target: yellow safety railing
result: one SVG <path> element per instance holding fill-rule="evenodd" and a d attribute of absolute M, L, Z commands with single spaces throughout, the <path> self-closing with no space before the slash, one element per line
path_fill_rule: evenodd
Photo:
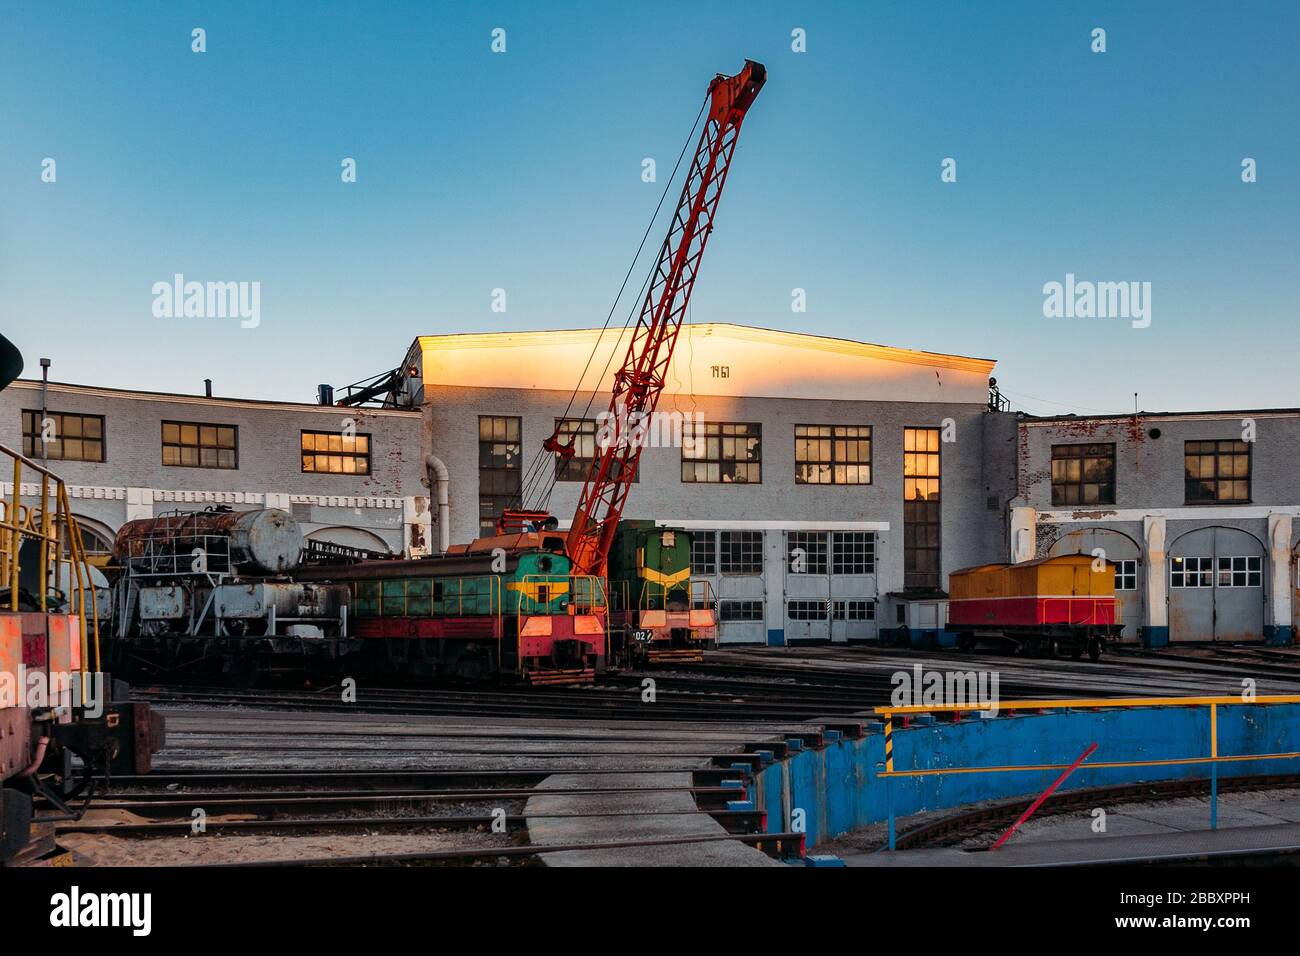
<path fill-rule="evenodd" d="M 1058 700 L 1024 700 L 996 703 L 997 712 L 1034 710 L 1087 709 L 1126 709 L 1140 707 L 1168 707 L 1209 706 L 1212 753 L 1208 756 L 1139 761 L 1088 762 L 1088 768 L 1205 764 L 1252 760 L 1300 758 L 1300 752 L 1259 755 L 1218 755 L 1217 750 L 1217 710 L 1219 706 L 1245 706 L 1300 703 L 1300 695 L 1273 695 L 1244 699 L 1240 696 L 1158 697 L 1144 698 L 1101 698 Z M 989 712 L 989 705 L 976 703 L 959 705 L 915 705 L 875 707 L 874 713 L 884 718 L 884 732 L 886 748 L 885 776 L 912 777 L 959 773 L 1010 772 L 1062 769 L 1070 764 L 1046 764 L 894 771 L 892 755 L 892 717 L 916 714 Z"/>
<path fill-rule="evenodd" d="M 1300 695 L 1272 695 L 1247 698 L 1238 696 L 1210 696 L 997 701 L 996 713 L 1020 711 L 1126 709 L 1152 707 L 1209 707 L 1210 753 L 1206 755 L 1142 760 L 1108 761 L 1088 761 L 1084 766 L 1088 769 L 1102 769 L 1196 765 L 1209 764 L 1211 772 L 1211 828 L 1217 827 L 1217 770 L 1220 763 L 1292 759 L 1300 759 L 1300 751 L 1259 754 L 1220 754 L 1218 743 L 1218 708 L 1227 706 L 1242 707 L 1300 703 Z M 993 712 L 995 707 L 982 703 L 955 705 L 909 705 L 876 707 L 873 712 L 884 720 L 884 770 L 876 775 L 886 778 L 901 778 L 961 774 L 1026 772 L 1070 769 L 1075 764 L 1063 763 L 940 768 L 915 770 L 895 770 L 893 756 L 893 718 L 919 714 Z M 889 799 L 889 845 L 894 847 L 894 820 L 892 803 Z"/>
<path fill-rule="evenodd" d="M 0 605 L 6 604 L 10 611 L 20 611 L 21 548 L 25 541 L 40 542 L 34 601 L 39 612 L 48 612 L 50 591 L 59 591 L 60 569 L 66 565 L 71 595 L 67 595 L 69 612 L 78 617 L 78 638 L 80 645 L 80 669 L 83 676 L 89 669 L 89 650 L 94 650 L 94 670 L 101 670 L 99 624 L 93 584 L 87 565 L 79 527 L 72 513 L 64 481 L 40 464 L 1 444 L 0 455 L 12 461 L 12 486 L 8 497 L 0 500 Z M 23 504 L 23 485 L 27 480 L 35 487 L 28 497 L 36 499 L 36 504 Z M 87 683 L 81 681 L 83 702 Z M 2 598 L 4 590 L 8 590 L 7 601 Z M 90 638 L 87 634 L 87 621 L 90 625 Z"/>

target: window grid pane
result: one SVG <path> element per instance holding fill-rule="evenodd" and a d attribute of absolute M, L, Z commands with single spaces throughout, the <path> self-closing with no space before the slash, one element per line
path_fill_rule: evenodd
<path fill-rule="evenodd" d="M 825 600 L 788 600 L 786 604 L 788 621 L 824 621 L 828 619 L 830 602 Z"/>
<path fill-rule="evenodd" d="M 1051 474 L 1052 502 L 1054 506 L 1093 505 L 1110 505 L 1115 503 L 1115 445 L 1111 443 L 1052 445 Z"/>
<path fill-rule="evenodd" d="M 937 589 L 940 584 L 940 471 L 939 428 L 904 428 L 904 589 Z"/>
<path fill-rule="evenodd" d="M 39 410 L 23 409 L 22 414 L 22 438 L 23 454 L 33 459 L 97 462 L 105 461 L 104 446 L 105 420 L 103 416 L 47 411 L 43 420 Z"/>
<path fill-rule="evenodd" d="M 1250 503 L 1251 456 L 1250 443 L 1238 440 L 1185 441 L 1185 503 Z"/>
<path fill-rule="evenodd" d="M 717 573 L 717 540 L 715 531 L 693 531 L 692 536 L 692 575 L 713 575 Z"/>
<path fill-rule="evenodd" d="M 567 459 L 555 453 L 555 477 L 557 481 L 586 482 L 597 451 L 597 438 L 600 433 L 596 421 L 589 419 L 566 419 L 556 418 L 555 423 L 558 438 L 564 444 L 573 443 L 574 455 Z M 623 464 L 620 460 L 615 462 L 615 475 L 621 470 Z M 639 480 L 634 473 L 633 481 Z"/>
<path fill-rule="evenodd" d="M 370 475 L 370 436 L 366 434 L 354 434 L 313 431 L 302 431 L 301 436 L 302 471 L 308 473 Z M 179 448 L 181 464 L 197 464 L 199 459 L 197 448 L 190 449 L 183 446 Z"/>
<path fill-rule="evenodd" d="M 851 621 L 875 621 L 875 601 L 867 599 L 854 599 L 852 600 L 838 600 L 833 602 L 833 619 Z"/>
<path fill-rule="evenodd" d="M 681 481 L 687 483 L 761 483 L 761 425 L 756 423 L 699 423 L 688 421 L 683 424 L 683 443 L 681 457 Z"/>
<path fill-rule="evenodd" d="M 763 531 L 721 531 L 720 536 L 719 553 L 719 570 L 723 575 L 756 574 L 762 573 L 763 563 Z"/>
<path fill-rule="evenodd" d="M 1123 559 L 1115 562 L 1115 573 L 1114 587 L 1115 591 L 1131 591 L 1137 589 L 1137 559 Z"/>
<path fill-rule="evenodd" d="M 237 469 L 237 426 L 231 426 L 170 421 L 162 421 L 161 426 L 161 452 L 163 465 L 225 469 Z"/>
<path fill-rule="evenodd" d="M 865 426 L 795 425 L 795 481 L 799 484 L 871 484 L 871 427 Z"/>
<path fill-rule="evenodd" d="M 764 620 L 763 605 L 762 600 L 721 600 L 719 604 L 719 618 L 720 622 L 760 621 Z"/>
<path fill-rule="evenodd" d="M 787 536 L 787 569 L 792 574 L 825 575 L 828 567 L 827 536 L 825 532 L 789 532 Z"/>
<path fill-rule="evenodd" d="M 871 532 L 832 532 L 832 574 L 862 575 L 875 573 L 875 534 Z"/>
<path fill-rule="evenodd" d="M 496 520 L 506 508 L 517 502 L 521 484 L 522 418 L 508 416 L 479 416 L 479 510 L 480 532 L 486 535 L 495 533 Z"/>

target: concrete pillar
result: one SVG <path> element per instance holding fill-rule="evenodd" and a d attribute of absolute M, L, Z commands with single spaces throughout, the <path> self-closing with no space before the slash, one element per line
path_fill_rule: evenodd
<path fill-rule="evenodd" d="M 126 521 L 154 517 L 154 502 L 152 489 L 127 487 L 126 492 Z"/>
<path fill-rule="evenodd" d="M 1268 518 L 1268 562 L 1270 586 L 1269 609 L 1270 613 L 1264 627 L 1265 638 L 1271 645 L 1290 646 L 1293 642 L 1293 601 L 1294 591 L 1291 581 L 1291 543 L 1293 523 L 1292 515 L 1270 514 Z"/>
<path fill-rule="evenodd" d="M 1169 641 L 1166 550 L 1166 522 L 1164 517 L 1145 516 L 1143 526 L 1143 557 L 1146 597 L 1146 618 L 1139 630 L 1140 639 L 1144 647 L 1152 648 L 1168 646 Z"/>
<path fill-rule="evenodd" d="M 767 630 L 767 646 L 785 646 L 786 640 L 784 627 L 785 617 L 784 597 L 785 591 L 785 577 L 788 559 L 785 548 L 786 535 L 782 530 L 768 529 L 764 536 L 764 575 Z"/>
<path fill-rule="evenodd" d="M 1010 563 L 1020 563 L 1034 559 L 1036 555 L 1036 534 L 1037 516 L 1036 509 L 1026 506 L 1010 508 Z"/>

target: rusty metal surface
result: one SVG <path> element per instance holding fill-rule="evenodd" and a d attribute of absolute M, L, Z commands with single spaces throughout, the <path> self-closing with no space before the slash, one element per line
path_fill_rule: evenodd
<path fill-rule="evenodd" d="M 7 707 L 0 710 L 0 781 L 6 780 L 27 767 L 32 759 L 32 747 L 30 710 L 20 707 Z"/>
<path fill-rule="evenodd" d="M 303 540 L 301 529 L 291 514 L 279 509 L 258 509 L 249 511 L 205 511 L 165 515 L 128 522 L 119 529 L 112 552 L 119 562 L 138 566 L 143 562 L 171 556 L 189 557 L 197 548 L 207 553 L 209 569 L 230 570 L 243 567 L 268 573 L 280 573 L 298 566 Z M 229 567 L 221 567 L 221 558 L 229 561 Z M 186 561 L 179 569 L 189 568 Z"/>

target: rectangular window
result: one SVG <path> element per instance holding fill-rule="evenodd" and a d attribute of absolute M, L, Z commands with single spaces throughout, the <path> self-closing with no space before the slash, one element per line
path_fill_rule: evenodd
<path fill-rule="evenodd" d="M 1217 557 L 1217 587 L 1223 588 L 1262 587 L 1262 559 L 1258 556 Z"/>
<path fill-rule="evenodd" d="M 724 622 L 761 622 L 764 618 L 763 602 L 759 600 L 721 600 L 719 604 L 719 621 Z"/>
<path fill-rule="evenodd" d="M 681 481 L 692 483 L 746 483 L 755 484 L 761 482 L 761 425 L 754 423 L 696 423 L 689 420 L 683 423 L 683 440 L 681 468 Z"/>
<path fill-rule="evenodd" d="M 371 473 L 370 435 L 312 431 L 302 430 L 301 435 L 302 472 L 357 475 L 367 475 Z"/>
<path fill-rule="evenodd" d="M 41 411 L 24 409 L 22 413 L 23 455 L 35 459 L 98 462 L 104 462 L 105 420 L 103 416 L 48 411 L 43 420 Z"/>
<path fill-rule="evenodd" d="M 1052 445 L 1051 476 L 1052 504 L 1056 506 L 1085 505 L 1113 505 L 1115 501 L 1115 445 L 1111 443 Z"/>
<path fill-rule="evenodd" d="M 849 621 L 875 621 L 875 601 L 855 598 L 855 600 L 838 600 L 833 602 L 833 619 Z"/>
<path fill-rule="evenodd" d="M 828 606 L 830 602 L 822 600 L 789 600 L 786 605 L 788 621 L 827 621 L 829 610 Z"/>
<path fill-rule="evenodd" d="M 161 426 L 162 465 L 169 466 L 196 467 L 222 469 L 234 469 L 238 468 L 237 426 L 171 421 L 162 421 Z"/>
<path fill-rule="evenodd" d="M 795 481 L 799 484 L 867 485 L 871 483 L 871 426 L 795 425 Z"/>
<path fill-rule="evenodd" d="M 1214 582 L 1212 557 L 1192 557 L 1176 557 L 1171 559 L 1170 588 L 1211 588 Z"/>
<path fill-rule="evenodd" d="M 875 534 L 871 532 L 832 532 L 832 574 L 863 575 L 875 573 Z"/>
<path fill-rule="evenodd" d="M 1137 589 L 1137 559 L 1124 559 L 1115 562 L 1114 579 L 1114 590 L 1119 591 L 1132 591 Z"/>
<path fill-rule="evenodd" d="M 1210 503 L 1247 503 L 1251 501 L 1250 485 L 1251 459 L 1249 442 L 1235 440 L 1218 440 L 1214 441 L 1185 441 L 1185 502 L 1189 504 Z"/>
<path fill-rule="evenodd" d="M 938 428 L 905 428 L 904 433 L 904 589 L 934 590 L 940 587 L 940 433 Z"/>
<path fill-rule="evenodd" d="M 719 568 L 722 575 L 760 574 L 763 569 L 763 531 L 722 531 L 720 535 L 719 556 Z"/>
<path fill-rule="evenodd" d="M 693 531 L 692 536 L 692 574 L 697 576 L 708 575 L 713 575 L 717 573 L 717 540 L 715 531 Z"/>
<path fill-rule="evenodd" d="M 522 418 L 508 416 L 479 416 L 479 502 L 480 532 L 485 536 L 494 534 L 496 520 L 507 507 L 518 501 L 521 486 Z"/>
<path fill-rule="evenodd" d="M 792 532 L 787 533 L 788 560 L 787 565 L 788 571 L 792 574 L 825 575 L 828 567 L 827 536 L 824 532 Z"/>
<path fill-rule="evenodd" d="M 599 431 L 595 420 L 563 419 L 556 418 L 555 422 L 558 438 L 564 445 L 572 442 L 575 453 L 571 458 L 565 458 L 557 453 L 555 457 L 555 477 L 557 481 L 586 482 L 597 451 L 597 438 Z M 616 462 L 615 468 L 621 468 L 621 462 Z M 633 481 L 638 480 L 634 474 Z"/>

